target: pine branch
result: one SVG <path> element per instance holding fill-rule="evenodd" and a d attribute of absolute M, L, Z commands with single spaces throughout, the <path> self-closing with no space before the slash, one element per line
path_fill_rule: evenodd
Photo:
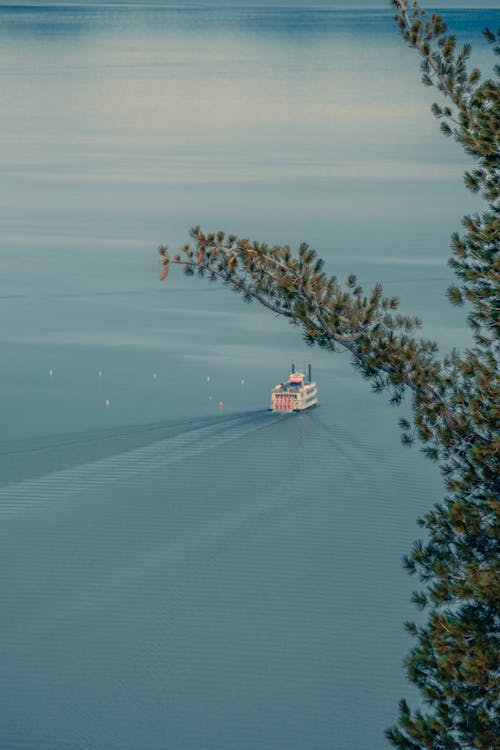
<path fill-rule="evenodd" d="M 488 79 L 481 83 L 478 69 L 467 70 L 470 45 L 457 51 L 455 39 L 438 13 L 428 19 L 416 0 L 391 0 L 403 38 L 422 56 L 423 83 L 434 86 L 451 101 L 451 107 L 433 104 L 433 115 L 442 120 L 442 132 L 452 135 L 474 161 L 474 168 L 464 176 L 467 188 L 485 198 L 487 211 L 464 218 L 465 234 L 452 236 L 452 254 L 449 264 L 458 281 L 447 291 L 451 304 L 466 304 L 475 346 L 461 354 L 455 351 L 439 358 L 436 343 L 417 337 L 420 320 L 398 314 L 398 300 L 384 296 L 379 283 L 366 295 L 353 274 L 341 285 L 323 272 L 323 261 L 304 243 L 294 256 L 288 247 L 269 246 L 222 233 L 203 233 L 198 226 L 190 232 L 196 246 L 185 245 L 182 255 L 169 256 L 166 246 L 160 247 L 164 279 L 171 265 L 180 265 L 189 274 L 207 275 L 211 281 L 219 280 L 301 327 L 306 341 L 332 351 L 349 351 L 354 368 L 371 381 L 374 392 L 386 391 L 392 404 L 398 405 L 406 392 L 411 396 L 412 420 L 402 420 L 403 441 L 410 445 L 418 438 L 425 454 L 441 468 L 447 496 L 417 522 L 427 533 L 426 543 L 418 541 L 403 562 L 407 570 L 418 577 L 425 590 L 416 592 L 413 603 L 428 614 L 424 625 L 406 624 L 415 644 L 406 661 L 408 678 L 418 686 L 424 699 L 425 711 L 412 711 L 404 700 L 400 704 L 399 724 L 385 733 L 393 745 L 402 749 L 491 750 L 500 734 L 499 710 L 500 680 L 499 648 L 500 486 L 500 381 L 498 374 L 500 343 L 499 173 L 500 91 L 498 83 Z M 497 56 L 500 52 L 499 36 L 488 30 L 485 35 Z"/>

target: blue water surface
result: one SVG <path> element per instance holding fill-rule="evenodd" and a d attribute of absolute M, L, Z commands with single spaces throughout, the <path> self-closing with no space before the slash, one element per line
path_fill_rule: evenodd
<path fill-rule="evenodd" d="M 157 244 L 182 245 L 195 224 L 273 243 L 311 243 L 341 280 L 353 271 L 367 287 L 378 281 L 401 299 L 402 310 L 422 316 L 425 336 L 439 340 L 442 351 L 468 345 L 464 310 L 451 309 L 445 298 L 449 236 L 478 204 L 461 183 L 466 162 L 456 143 L 442 138 L 428 109 L 435 96 L 419 84 L 418 61 L 397 35 L 389 11 L 344 9 L 328 3 L 223 3 L 1 4 L 0 19 L 2 114 L 0 206 L 0 359 L 2 436 L 0 442 L 1 748 L 120 750 L 124 749 L 377 749 L 387 747 L 383 731 L 396 717 L 399 698 L 416 699 L 401 665 L 410 646 L 402 622 L 415 615 L 410 603 L 412 587 L 399 562 L 419 533 L 415 519 L 443 495 L 437 468 L 400 445 L 396 412 L 352 371 L 348 355 L 309 351 L 295 328 L 222 288 L 173 272 L 160 285 Z M 268 413 L 269 388 L 287 375 L 291 358 L 301 365 L 311 356 L 320 393 L 320 408 L 298 417 Z M 476 63 L 490 65 L 480 29 L 497 24 L 497 11 L 448 11 L 449 26 L 474 43 Z"/>

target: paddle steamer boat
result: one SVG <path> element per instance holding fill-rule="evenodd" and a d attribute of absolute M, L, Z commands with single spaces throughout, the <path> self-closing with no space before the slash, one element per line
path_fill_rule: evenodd
<path fill-rule="evenodd" d="M 296 372 L 294 363 L 292 363 L 292 371 L 288 380 L 273 387 L 271 394 L 271 411 L 276 412 L 293 412 L 305 410 L 314 406 L 318 403 L 316 382 L 312 381 L 311 367 L 311 363 L 308 364 L 308 371 L 307 380 L 305 374 L 301 372 Z"/>

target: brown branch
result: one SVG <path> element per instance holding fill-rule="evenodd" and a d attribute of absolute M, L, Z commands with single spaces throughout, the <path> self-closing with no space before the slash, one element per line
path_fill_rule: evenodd
<path fill-rule="evenodd" d="M 200 270 L 214 275 L 278 315 L 282 315 L 302 324 L 306 332 L 313 338 L 341 346 L 352 355 L 355 361 L 368 373 L 382 373 L 392 381 L 396 375 L 400 382 L 393 381 L 394 388 L 407 387 L 426 402 L 429 408 L 438 407 L 440 419 L 454 432 L 483 442 L 484 438 L 476 433 L 465 428 L 453 414 L 450 408 L 429 381 L 419 385 L 415 380 L 422 375 L 421 368 L 430 363 L 416 361 L 416 353 L 402 353 L 403 362 L 383 361 L 384 353 L 376 349 L 375 341 L 371 341 L 371 351 L 367 353 L 361 352 L 359 344 L 361 339 L 370 342 L 370 322 L 366 313 L 374 313 L 373 300 L 367 311 L 366 305 L 352 310 L 356 317 L 355 327 L 347 317 L 339 315 L 335 318 L 355 330 L 350 335 L 332 331 L 331 309 L 317 300 L 314 294 L 305 283 L 303 274 L 297 270 L 296 261 L 281 260 L 272 254 L 235 244 L 225 245 L 208 241 L 205 235 L 201 234 L 197 240 L 203 252 L 198 251 L 196 261 L 189 247 L 185 248 L 187 258 L 169 257 L 166 248 L 159 249 L 163 256 L 162 265 L 173 264 Z M 275 292 L 279 296 L 287 277 L 293 286 L 293 299 L 276 304 L 269 296 Z M 261 293 L 252 286 L 252 274 L 261 280 L 267 279 L 270 288 Z M 248 280 L 236 278 L 231 262 L 235 262 L 239 255 L 241 270 Z M 293 307 L 301 300 L 312 312 L 299 312 Z M 382 310 L 375 308 L 378 316 L 375 321 L 383 325 Z M 224 270 L 217 261 L 219 257 L 228 265 Z M 278 270 L 283 274 L 282 279 L 268 267 Z M 340 291 L 335 281 L 333 288 L 337 296 Z M 308 259 L 302 259 L 307 272 L 309 263 Z M 414 361 L 414 366 L 408 367 L 409 359 Z M 387 361 L 391 355 L 390 350 L 387 354 Z M 376 361 L 371 363 L 373 355 Z M 426 350 L 421 348 L 421 355 Z"/>
<path fill-rule="evenodd" d="M 197 269 L 203 269 L 212 274 L 216 275 L 225 281 L 240 289 L 250 295 L 264 306 L 276 313 L 288 317 L 294 317 L 293 314 L 273 304 L 252 289 L 232 277 L 231 274 L 226 274 L 203 263 L 199 263 L 195 261 L 187 260 L 177 260 L 168 258 L 168 264 L 187 266 L 193 267 Z"/>
<path fill-rule="evenodd" d="M 411 46 L 415 47 L 429 64 L 445 90 L 445 92 L 451 99 L 456 106 L 460 106 L 460 97 L 442 76 L 439 67 L 431 53 L 430 48 L 428 53 L 426 52 L 417 35 L 415 43 L 408 40 Z M 412 32 L 414 25 L 409 17 L 407 10 L 407 4 L 406 0 L 394 0 L 394 4 L 401 14 L 406 24 L 408 32 Z"/>

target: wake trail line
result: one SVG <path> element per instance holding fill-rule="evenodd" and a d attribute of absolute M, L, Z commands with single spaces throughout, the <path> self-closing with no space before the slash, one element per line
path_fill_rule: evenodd
<path fill-rule="evenodd" d="M 112 440 L 134 437 L 145 438 L 148 443 L 157 441 L 151 440 L 151 435 L 156 432 L 167 431 L 173 431 L 180 432 L 214 423 L 223 424 L 233 421 L 244 416 L 255 416 L 266 412 L 256 411 L 246 411 L 223 416 L 194 418 L 173 421 L 167 420 L 155 421 L 142 424 L 120 426 L 104 429 L 86 431 L 74 433 L 65 433 L 36 437 L 31 439 L 31 444 L 26 445 L 26 439 L 17 439 L 13 442 L 0 441 L 0 457 L 43 452 L 49 449 L 88 445 L 101 445 Z"/>
<path fill-rule="evenodd" d="M 363 448 L 360 443 L 356 440 L 352 434 L 346 434 L 345 430 L 342 432 L 335 430 L 321 418 L 316 416 L 315 420 L 320 427 L 327 436 L 328 441 L 335 451 L 336 451 L 346 460 L 351 464 L 356 471 L 362 470 L 366 464 L 366 459 L 364 456 Z"/>
<path fill-rule="evenodd" d="M 179 433 L 138 448 L 117 453 L 110 456 L 49 473 L 35 478 L 21 481 L 0 488 L 0 519 L 15 515 L 46 503 L 64 500 L 81 493 L 98 490 L 116 482 L 138 478 L 143 474 L 165 467 L 183 460 L 190 460 L 199 455 L 274 424 L 282 419 L 282 415 L 269 415 L 263 419 L 263 412 L 251 412 L 227 419 L 223 422 L 216 421 L 204 426 Z"/>

